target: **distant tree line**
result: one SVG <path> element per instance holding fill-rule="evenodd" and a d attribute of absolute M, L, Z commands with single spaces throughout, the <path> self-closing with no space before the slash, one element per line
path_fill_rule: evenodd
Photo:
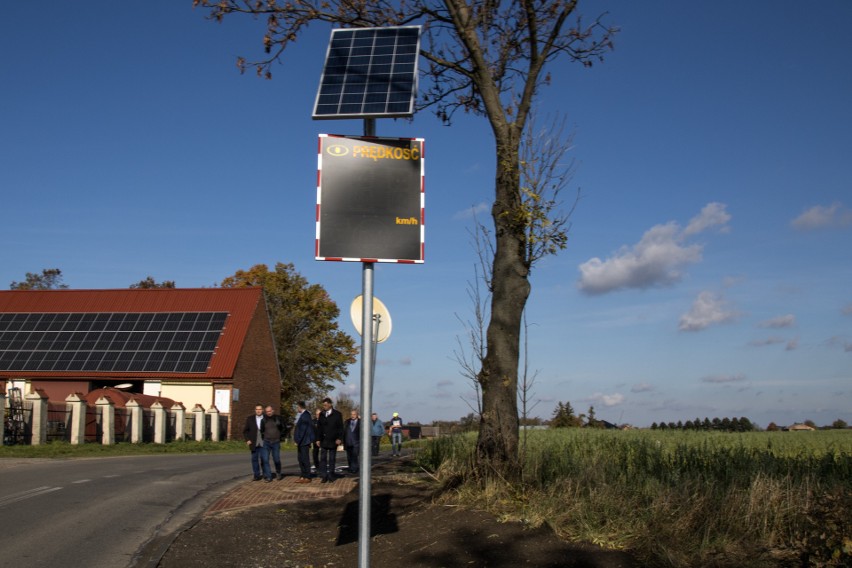
<path fill-rule="evenodd" d="M 439 427 L 442 434 L 459 434 L 467 432 L 474 432 L 478 430 L 479 422 L 479 417 L 472 412 L 455 421 L 447 420 L 436 420 L 432 422 L 432 426 Z M 408 424 L 416 424 L 413 421 Z"/>
<path fill-rule="evenodd" d="M 20 282 L 16 281 L 11 282 L 10 287 L 11 290 L 50 290 L 67 289 L 68 285 L 63 282 L 61 270 L 57 268 L 52 268 L 48 269 L 43 269 L 41 273 L 26 273 L 25 280 Z"/>
<path fill-rule="evenodd" d="M 68 289 L 69 285 L 64 282 L 64 278 L 62 272 L 59 268 L 49 268 L 41 270 L 41 273 L 26 273 L 24 281 L 12 281 L 10 285 L 10 290 L 61 290 Z M 144 279 L 130 285 L 129 288 L 136 289 L 176 288 L 175 281 L 166 280 L 158 283 L 153 277 L 149 275 Z"/>
<path fill-rule="evenodd" d="M 814 421 L 808 419 L 801 423 L 815 429 L 827 430 L 834 429 L 847 429 L 848 425 L 846 421 L 839 419 L 833 421 L 831 425 L 827 425 L 820 427 L 817 426 Z M 777 431 L 785 429 L 780 427 L 774 422 L 770 422 L 766 429 L 768 431 Z"/>
<path fill-rule="evenodd" d="M 683 430 L 706 431 L 739 432 L 746 432 L 755 431 L 759 429 L 752 421 L 745 417 L 735 418 L 717 418 L 710 419 L 706 417 L 702 420 L 699 418 L 692 420 L 672 422 L 654 422 L 651 426 L 651 430 Z"/>

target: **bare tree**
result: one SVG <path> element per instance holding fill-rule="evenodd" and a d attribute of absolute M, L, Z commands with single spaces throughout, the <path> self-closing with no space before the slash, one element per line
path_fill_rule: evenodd
<path fill-rule="evenodd" d="M 312 22 L 327 22 L 355 28 L 423 23 L 425 31 L 420 54 L 426 61 L 422 107 L 429 107 L 447 123 L 459 109 L 485 118 L 491 127 L 496 149 L 495 191 L 491 211 L 494 228 L 494 256 L 488 261 L 491 268 L 491 306 L 486 335 L 487 349 L 478 378 L 482 391 L 482 416 L 477 444 L 478 460 L 484 472 L 491 468 L 505 475 L 517 467 L 519 430 L 518 426 L 517 389 L 521 319 L 530 291 L 530 268 L 538 253 L 550 250 L 529 242 L 529 228 L 537 222 L 525 209 L 519 149 L 538 91 L 550 82 L 549 66 L 562 59 L 590 66 L 612 48 L 614 29 L 604 26 L 599 19 L 585 24 L 576 12 L 577 0 L 517 0 L 504 2 L 451 0 L 288 0 L 194 0 L 194 5 L 206 6 L 212 19 L 219 21 L 234 14 L 266 17 L 266 29 L 263 39 L 264 56 L 253 62 L 238 58 L 240 68 L 254 67 L 260 76 L 271 77 L 271 67 Z"/>
<path fill-rule="evenodd" d="M 539 401 L 530 405 L 531 397 L 534 397 L 533 389 L 538 372 L 529 373 L 529 354 L 528 350 L 529 340 L 529 327 L 525 313 L 523 317 L 523 370 L 520 377 L 518 388 L 518 397 L 521 409 L 521 423 L 524 427 L 520 450 L 520 465 L 521 473 L 523 473 L 523 465 L 525 462 L 527 443 L 527 430 L 529 413 L 537 406 Z"/>
<path fill-rule="evenodd" d="M 482 225 L 474 213 L 474 225 L 470 232 L 472 245 L 479 260 L 474 265 L 474 279 L 468 282 L 467 293 L 473 310 L 473 319 L 463 319 L 459 314 L 455 314 L 464 329 L 464 340 L 457 336 L 457 347 L 453 352 L 454 358 L 459 365 L 463 376 L 469 380 L 474 391 L 474 405 L 462 397 L 481 422 L 482 414 L 482 397 L 480 375 L 486 352 L 486 331 L 490 301 L 491 279 L 488 260 L 493 254 L 493 245 L 487 229 Z"/>

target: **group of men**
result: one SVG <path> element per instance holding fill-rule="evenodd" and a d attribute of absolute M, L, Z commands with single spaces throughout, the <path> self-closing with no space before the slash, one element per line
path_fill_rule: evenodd
<path fill-rule="evenodd" d="M 334 482 L 336 475 L 336 451 L 341 444 L 346 450 L 349 474 L 358 474 L 359 462 L 361 420 L 356 410 L 352 410 L 348 419 L 344 422 L 341 412 L 335 409 L 330 398 L 325 398 L 313 417 L 308 412 L 304 401 L 298 401 L 293 433 L 300 473 L 296 483 L 310 483 L 314 476 L 311 470 L 311 449 L 313 449 L 313 462 L 316 475 L 324 483 Z M 274 478 L 282 479 L 280 445 L 286 430 L 286 425 L 279 415 L 274 414 L 273 407 L 257 404 L 254 415 L 247 417 L 243 435 L 251 452 L 254 481 L 264 480 L 270 483 Z M 387 432 L 391 439 L 393 456 L 401 456 L 403 422 L 398 413 L 394 413 Z M 372 413 L 370 427 L 372 456 L 378 456 L 382 437 L 386 434 L 385 426 L 378 418 L 377 413 Z M 276 470 L 274 476 L 270 466 L 270 457 Z"/>

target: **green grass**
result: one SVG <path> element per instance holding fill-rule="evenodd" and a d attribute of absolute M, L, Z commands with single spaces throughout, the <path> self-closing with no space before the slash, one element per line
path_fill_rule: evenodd
<path fill-rule="evenodd" d="M 522 479 L 509 483 L 495 476 L 476 475 L 473 436 L 438 439 L 423 449 L 418 458 L 422 466 L 435 472 L 449 489 L 449 498 L 489 509 L 503 518 L 518 520 L 536 526 L 547 524 L 562 537 L 634 552 L 645 566 L 776 566 L 783 565 L 840 566 L 852 561 L 852 528 L 846 519 L 852 507 L 852 431 L 789 432 L 732 434 L 722 433 L 561 429 L 531 432 L 522 459 Z"/>
<path fill-rule="evenodd" d="M 122 442 L 105 446 L 98 443 L 88 443 L 80 445 L 72 445 L 66 442 L 56 441 L 41 445 L 22 445 L 0 446 L 0 458 L 60 458 L 137 455 L 173 453 L 241 453 L 247 451 L 245 442 L 241 440 L 210 442 L 187 441 L 164 444 L 141 443 L 137 444 Z M 281 452 L 295 451 L 295 446 L 290 440 L 281 443 Z M 404 440 L 404 448 L 410 448 L 420 446 L 425 441 L 419 440 L 414 441 Z M 390 451 L 390 443 L 385 436 L 382 442 L 382 451 Z"/>
<path fill-rule="evenodd" d="M 72 445 L 66 442 L 52 442 L 47 444 L 34 446 L 26 445 L 0 446 L 0 458 L 53 458 L 98 457 L 174 453 L 237 453 L 246 451 L 245 442 L 241 441 L 201 442 L 189 441 L 164 444 L 154 444 L 146 443 L 142 444 L 120 443 L 105 446 L 97 443 L 88 443 L 80 445 Z"/>

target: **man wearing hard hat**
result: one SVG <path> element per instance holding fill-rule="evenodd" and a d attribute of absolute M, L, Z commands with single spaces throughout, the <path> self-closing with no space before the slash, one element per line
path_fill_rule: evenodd
<path fill-rule="evenodd" d="M 392 446 L 392 456 L 401 456 L 403 432 L 403 421 L 397 412 L 394 412 L 390 424 L 390 434 Z"/>

